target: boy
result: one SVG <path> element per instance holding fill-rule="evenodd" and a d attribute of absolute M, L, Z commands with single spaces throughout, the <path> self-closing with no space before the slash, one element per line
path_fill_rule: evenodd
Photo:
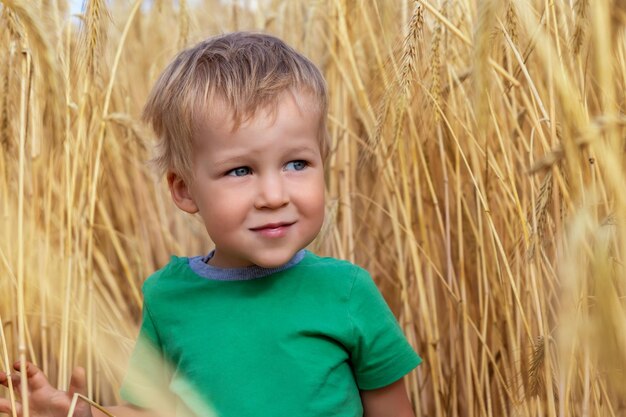
<path fill-rule="evenodd" d="M 348 262 L 318 257 L 304 249 L 319 233 L 324 218 L 324 184 L 323 161 L 328 150 L 326 85 L 321 74 L 311 62 L 275 37 L 261 34 L 235 33 L 211 38 L 179 54 L 159 78 L 148 100 L 144 114 L 160 139 L 155 163 L 166 176 L 173 201 L 182 210 L 200 216 L 216 249 L 206 257 L 172 258 L 171 262 L 144 283 L 144 312 L 140 334 L 121 393 L 129 405 L 109 408 L 117 416 L 155 416 L 158 400 L 174 406 L 169 415 L 218 415 L 222 417 L 273 416 L 414 416 L 401 378 L 420 363 L 367 272 Z M 84 391 L 84 371 L 76 369 L 69 393 L 55 390 L 35 366 L 28 364 L 31 415 L 65 416 L 71 393 Z M 103 415 L 83 404 L 75 416 Z M 10 412 L 8 400 L 0 400 L 0 412 Z M 0 381 L 6 385 L 6 376 L 0 373 Z"/>

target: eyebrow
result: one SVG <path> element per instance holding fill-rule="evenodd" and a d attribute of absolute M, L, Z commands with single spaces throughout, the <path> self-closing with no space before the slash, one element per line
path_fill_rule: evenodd
<path fill-rule="evenodd" d="M 214 167 L 221 169 L 224 167 L 231 165 L 235 165 L 239 163 L 243 163 L 246 156 L 242 155 L 235 155 L 237 156 L 229 157 L 224 159 L 218 160 L 211 164 Z"/>
<path fill-rule="evenodd" d="M 290 148 L 286 146 L 285 152 L 296 152 L 294 153 L 306 151 L 315 153 L 316 151 L 314 148 L 308 145 L 297 145 L 299 146 L 294 146 Z"/>
<path fill-rule="evenodd" d="M 248 158 L 248 156 L 244 154 L 229 157 L 215 161 L 212 165 L 215 167 L 220 168 L 224 166 L 232 165 L 240 163 L 244 163 Z M 306 145 L 296 145 L 298 146 L 288 147 L 290 146 L 285 147 L 283 151 L 285 154 L 292 153 L 298 153 L 303 152 L 315 154 L 316 150 L 314 147 Z"/>

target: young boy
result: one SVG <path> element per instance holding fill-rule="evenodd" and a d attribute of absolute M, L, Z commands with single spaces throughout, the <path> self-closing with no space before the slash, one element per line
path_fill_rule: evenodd
<path fill-rule="evenodd" d="M 248 33 L 234 33 L 211 38 L 179 54 L 160 76 L 148 100 L 144 114 L 160 140 L 155 163 L 166 176 L 174 203 L 184 212 L 199 214 L 216 249 L 206 257 L 172 258 L 169 264 L 151 276 L 143 285 L 144 309 L 141 331 L 121 393 L 128 405 L 109 408 L 117 416 L 155 415 L 158 402 L 174 405 L 170 414 L 230 417 L 265 416 L 363 416 L 414 416 L 401 378 L 421 362 L 402 334 L 398 324 L 366 271 L 345 261 L 319 257 L 303 249 L 319 234 L 324 219 L 324 182 L 323 161 L 328 151 L 326 85 L 316 65 L 273 36 Z M 55 390 L 33 364 L 28 365 L 30 415 L 66 416 L 71 393 L 84 390 L 84 371 L 76 370 L 68 393 Z M 103 415 L 83 405 L 75 416 Z M 11 411 L 7 400 L 0 400 L 0 413 Z M 6 385 L 6 376 L 0 373 L 0 381 Z"/>

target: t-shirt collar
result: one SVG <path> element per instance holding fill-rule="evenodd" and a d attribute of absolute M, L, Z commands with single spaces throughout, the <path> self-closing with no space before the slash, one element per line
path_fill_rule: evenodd
<path fill-rule="evenodd" d="M 256 265 L 238 268 L 222 268 L 210 265 L 206 262 L 213 257 L 215 250 L 211 251 L 208 255 L 204 256 L 189 257 L 189 266 L 196 274 L 206 279 L 222 281 L 235 281 L 250 280 L 259 278 L 288 269 L 298 264 L 305 257 L 306 250 L 302 249 L 295 254 L 287 263 L 273 268 L 264 268 Z"/>

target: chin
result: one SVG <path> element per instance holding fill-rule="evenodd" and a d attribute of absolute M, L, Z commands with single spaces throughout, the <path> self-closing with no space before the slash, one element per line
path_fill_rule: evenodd
<path fill-rule="evenodd" d="M 297 251 L 291 253 L 291 252 L 284 254 L 276 254 L 257 258 L 253 262 L 258 266 L 264 268 L 274 268 L 279 267 L 285 264 L 291 260 Z"/>
<path fill-rule="evenodd" d="M 266 262 L 266 260 L 255 262 L 256 265 L 260 267 L 268 269 L 280 267 L 281 266 L 288 262 L 291 258 L 287 258 L 287 259 L 283 261 L 267 260 Z"/>

